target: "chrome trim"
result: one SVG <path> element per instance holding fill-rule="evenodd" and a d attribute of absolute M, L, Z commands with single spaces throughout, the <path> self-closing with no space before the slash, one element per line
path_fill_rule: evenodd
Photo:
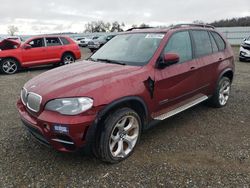
<path fill-rule="evenodd" d="M 25 91 L 25 97 L 27 100 L 27 96 L 28 92 L 27 89 L 23 87 L 21 90 L 21 96 L 20 97 L 22 102 L 26 107 L 26 104 L 23 99 L 23 93 L 22 95 L 24 89 Z"/>
<path fill-rule="evenodd" d="M 32 111 L 37 113 L 38 112 L 40 111 L 40 106 L 42 101 L 42 97 L 40 95 L 33 92 L 28 92 L 27 97 L 27 108 Z M 30 94 L 34 95 L 38 97 L 39 97 L 39 109 L 37 110 L 32 109 L 29 105 L 28 100 L 28 95 Z"/>
<path fill-rule="evenodd" d="M 184 105 L 173 110 L 159 116 L 154 118 L 156 120 L 163 120 L 177 114 L 181 112 L 198 104 L 208 99 L 208 96 L 203 96 L 199 98 Z"/>
<path fill-rule="evenodd" d="M 72 142 L 67 141 L 59 139 L 51 139 L 54 141 L 66 144 L 69 144 L 74 145 L 74 143 Z"/>

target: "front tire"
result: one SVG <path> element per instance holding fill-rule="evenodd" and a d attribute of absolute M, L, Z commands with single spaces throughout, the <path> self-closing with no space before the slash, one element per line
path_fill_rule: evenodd
<path fill-rule="evenodd" d="M 142 124 L 139 115 L 133 110 L 129 108 L 123 108 L 116 111 L 105 120 L 104 125 L 104 129 L 101 133 L 101 137 L 99 145 L 101 159 L 106 162 L 113 163 L 117 163 L 129 157 L 133 152 L 140 138 Z"/>
<path fill-rule="evenodd" d="M 222 77 L 219 82 L 217 86 L 216 90 L 213 96 L 209 99 L 209 103 L 212 107 L 219 108 L 226 106 L 227 103 L 229 99 L 231 88 L 231 80 L 227 77 Z"/>
<path fill-rule="evenodd" d="M 9 75 L 14 74 L 18 71 L 19 67 L 19 66 L 18 62 L 15 59 L 9 58 L 5 59 L 3 59 L 0 63 L 0 69 L 2 73 L 7 74 Z"/>

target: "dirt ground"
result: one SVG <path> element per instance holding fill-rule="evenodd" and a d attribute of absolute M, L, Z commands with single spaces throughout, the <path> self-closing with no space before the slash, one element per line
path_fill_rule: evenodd
<path fill-rule="evenodd" d="M 66 154 L 49 149 L 35 142 L 22 125 L 16 109 L 15 104 L 19 96 L 20 90 L 26 81 L 39 74 L 52 68 L 48 67 L 26 70 L 10 76 L 0 75 L 0 149 L 0 187 L 246 187 L 250 187 L 250 63 L 236 62 L 235 78 L 229 103 L 224 109 L 213 109 L 202 104 L 164 121 L 157 126 L 143 134 L 140 142 L 133 155 L 124 162 L 113 165 L 106 164 L 92 158 L 85 156 L 81 153 Z M 89 55 L 88 50 L 84 50 L 85 57 Z M 235 48 L 236 53 L 239 50 Z"/>

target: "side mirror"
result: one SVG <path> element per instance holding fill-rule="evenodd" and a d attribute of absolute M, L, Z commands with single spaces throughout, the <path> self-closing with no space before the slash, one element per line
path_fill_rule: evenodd
<path fill-rule="evenodd" d="M 23 48 L 26 49 L 31 49 L 32 47 L 32 46 L 28 44 L 24 44 Z"/>
<path fill-rule="evenodd" d="M 165 54 L 164 55 L 164 63 L 167 65 L 171 65 L 179 62 L 180 58 L 178 54 L 174 53 L 167 53 Z"/>
<path fill-rule="evenodd" d="M 163 60 L 159 63 L 158 64 L 158 68 L 162 69 L 168 66 L 178 63 L 180 59 L 179 55 L 175 53 L 165 53 L 163 57 Z"/>

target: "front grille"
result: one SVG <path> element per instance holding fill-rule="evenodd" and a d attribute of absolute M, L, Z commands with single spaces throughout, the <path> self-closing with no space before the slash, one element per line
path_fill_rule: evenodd
<path fill-rule="evenodd" d="M 244 45 L 246 44 L 242 45 L 243 48 L 247 50 L 250 50 L 250 45 Z"/>
<path fill-rule="evenodd" d="M 27 106 L 30 110 L 35 112 L 39 112 L 40 108 L 41 100 L 42 102 L 42 97 L 39 95 L 35 93 L 29 92 L 27 96 Z"/>
<path fill-rule="evenodd" d="M 24 88 L 22 88 L 21 93 L 21 99 L 23 104 L 26 105 L 27 103 L 27 93 L 28 93 L 26 89 Z"/>
<path fill-rule="evenodd" d="M 21 98 L 22 102 L 26 107 L 27 105 L 27 108 L 33 112 L 39 112 L 42 99 L 42 97 L 41 96 L 37 94 L 32 92 L 28 92 L 24 87 L 21 91 Z"/>
<path fill-rule="evenodd" d="M 95 42 L 92 41 L 88 42 L 88 45 L 94 45 L 94 43 Z"/>

